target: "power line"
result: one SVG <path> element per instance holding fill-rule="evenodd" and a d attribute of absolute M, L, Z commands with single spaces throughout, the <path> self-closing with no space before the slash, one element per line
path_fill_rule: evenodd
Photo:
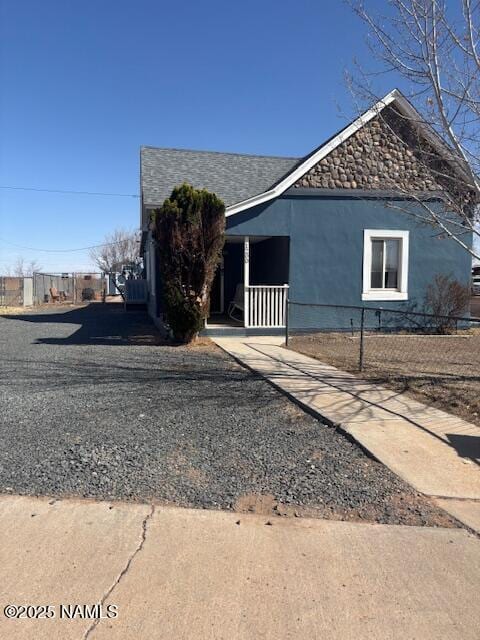
<path fill-rule="evenodd" d="M 80 248 L 70 249 L 51 249 L 35 248 L 16 244 L 0 238 L 0 242 L 3 242 L 9 245 L 20 249 L 39 252 L 54 253 L 68 253 L 72 252 L 83 251 L 102 247 L 111 246 L 123 243 L 124 240 L 108 243 L 104 243 Z"/>
<path fill-rule="evenodd" d="M 114 193 L 104 192 L 94 192 L 84 191 L 68 190 L 54 189 L 38 188 L 28 187 L 10 186 L 6 186 L 0 185 L 0 189 L 19 190 L 23 191 L 44 192 L 51 193 L 72 194 L 83 195 L 98 196 L 119 197 L 123 197 L 138 198 L 141 197 L 137 194 Z"/>

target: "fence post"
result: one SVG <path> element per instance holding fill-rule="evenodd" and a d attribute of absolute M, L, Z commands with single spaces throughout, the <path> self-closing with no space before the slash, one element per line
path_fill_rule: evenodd
<path fill-rule="evenodd" d="M 363 371 L 364 359 L 364 330 L 365 312 L 365 308 L 362 308 L 361 313 L 361 323 L 360 340 L 359 363 L 359 371 Z"/>
<path fill-rule="evenodd" d="M 289 333 L 289 299 L 287 295 L 286 304 L 285 325 L 285 346 L 288 347 Z"/>

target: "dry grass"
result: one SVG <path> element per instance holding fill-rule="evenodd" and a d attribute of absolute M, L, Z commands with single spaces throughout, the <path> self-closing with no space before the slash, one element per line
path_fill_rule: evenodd
<path fill-rule="evenodd" d="M 16 307 L 18 306 L 0 306 L 0 315 L 17 315 L 22 313 L 26 313 L 29 309 L 22 306 Z"/>
<path fill-rule="evenodd" d="M 198 337 L 190 343 L 184 346 L 188 349 L 196 349 L 209 351 L 213 350 L 217 350 L 219 349 L 211 339 L 207 337 L 201 336 Z"/>
<path fill-rule="evenodd" d="M 26 314 L 41 313 L 47 309 L 63 309 L 67 308 L 76 309 L 82 308 L 88 306 L 89 303 L 83 303 L 73 304 L 72 302 L 66 301 L 67 302 L 48 303 L 25 307 L 23 306 L 0 306 L 0 315 L 13 315 Z"/>
<path fill-rule="evenodd" d="M 380 384 L 411 395 L 421 401 L 445 410 L 480 425 L 480 329 L 456 336 L 394 335 L 367 335 L 365 341 L 363 377 L 375 380 Z M 359 339 L 345 334 L 326 333 L 292 337 L 289 342 L 290 348 L 345 370 L 358 373 L 359 351 Z"/>

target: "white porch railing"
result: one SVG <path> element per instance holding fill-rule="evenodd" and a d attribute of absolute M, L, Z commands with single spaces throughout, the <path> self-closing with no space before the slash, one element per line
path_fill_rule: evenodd
<path fill-rule="evenodd" d="M 245 326 L 249 328 L 281 328 L 285 327 L 286 317 L 286 307 L 289 285 L 273 286 L 254 285 L 245 287 Z"/>

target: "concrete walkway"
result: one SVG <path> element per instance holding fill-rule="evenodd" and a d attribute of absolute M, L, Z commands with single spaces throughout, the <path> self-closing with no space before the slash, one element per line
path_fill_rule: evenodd
<path fill-rule="evenodd" d="M 279 346 L 284 339 L 277 337 L 226 338 L 213 338 L 217 344 L 244 365 L 259 373 L 305 408 L 348 432 L 359 444 L 415 488 L 426 495 L 440 499 L 439 505 L 467 525 L 480 533 L 480 473 L 478 455 L 480 428 L 459 418 L 425 405 L 397 392 L 373 384 L 311 358 Z"/>
<path fill-rule="evenodd" d="M 4 496 L 0 498 L 0 637 L 10 640 L 98 640 L 261 639 L 268 640 L 327 638 L 331 640 L 477 639 L 480 635 L 478 596 L 480 592 L 480 540 L 465 530 L 378 525 L 303 519 L 276 518 L 270 523 L 262 516 L 130 504 Z M 96 620 L 60 619 L 60 604 L 96 604 L 117 606 L 118 618 Z M 55 619 L 7 619 L 3 612 L 7 604 L 54 605 Z"/>

